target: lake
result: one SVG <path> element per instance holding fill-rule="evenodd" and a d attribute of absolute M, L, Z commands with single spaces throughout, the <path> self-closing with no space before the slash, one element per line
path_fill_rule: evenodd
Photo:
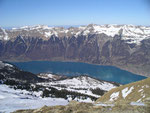
<path fill-rule="evenodd" d="M 32 61 L 28 62 L 10 62 L 15 65 L 21 69 L 25 71 L 28 71 L 36 74 L 41 73 L 46 73 L 44 72 L 52 73 L 69 76 L 86 75 L 93 76 L 91 77 L 97 78 L 103 80 L 115 82 L 122 84 L 126 84 L 140 80 L 145 79 L 146 77 L 138 75 L 132 73 L 118 68 L 113 66 L 105 66 L 89 64 L 85 63 L 75 62 L 70 62 L 52 61 Z"/>

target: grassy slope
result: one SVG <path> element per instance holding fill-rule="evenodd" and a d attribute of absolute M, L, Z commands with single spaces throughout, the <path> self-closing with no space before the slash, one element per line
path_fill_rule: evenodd
<path fill-rule="evenodd" d="M 71 101 L 68 105 L 64 106 L 45 106 L 41 108 L 37 109 L 27 110 L 19 110 L 12 113 L 150 113 L 147 107 L 145 106 L 128 106 L 130 105 L 122 106 L 109 107 L 95 106 L 91 103 L 82 103 Z"/>
<path fill-rule="evenodd" d="M 146 99 L 150 97 L 150 78 L 149 78 L 136 82 L 121 86 L 117 88 L 115 88 L 111 90 L 105 94 L 95 102 L 110 102 L 110 98 L 113 93 L 118 92 L 119 92 L 119 96 L 115 99 L 114 98 L 113 102 L 123 101 L 127 101 L 129 102 L 134 101 L 134 102 L 138 101 L 138 100 L 142 102 L 146 100 Z M 129 90 L 132 86 L 133 88 L 133 90 L 124 98 L 123 99 L 122 90 L 126 88 L 128 87 Z"/>

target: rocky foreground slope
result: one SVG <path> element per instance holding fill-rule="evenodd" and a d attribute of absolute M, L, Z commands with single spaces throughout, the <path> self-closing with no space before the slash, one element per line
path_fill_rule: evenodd
<path fill-rule="evenodd" d="M 27 110 L 19 110 L 12 113 L 150 113 L 150 107 L 146 106 L 136 106 L 128 105 L 112 106 L 114 107 L 108 106 L 98 106 L 91 103 L 84 103 L 74 102 L 75 101 L 71 102 L 68 105 L 64 106 L 45 106 L 41 108 L 37 109 Z"/>
<path fill-rule="evenodd" d="M 32 110 L 19 110 L 13 113 L 150 113 L 150 78 L 149 78 L 147 79 L 133 83 L 126 85 L 121 86 L 117 88 L 112 89 L 97 100 L 96 103 L 82 103 L 76 102 L 74 101 L 65 106 L 45 106 L 41 108 Z"/>
<path fill-rule="evenodd" d="M 143 75 L 150 76 L 150 50 L 149 52 L 150 46 L 150 27 L 141 26 L 125 25 L 98 25 L 90 24 L 92 25 L 85 26 L 65 28 L 61 27 L 56 27 L 40 26 L 42 25 L 36 26 L 27 26 L 19 28 L 14 28 L 10 30 L 7 30 L 0 28 L 0 60 L 22 61 L 35 60 L 50 60 L 71 61 L 77 61 L 97 64 L 104 65 L 109 65 L 116 66 L 120 68 L 125 69 L 134 73 Z"/>

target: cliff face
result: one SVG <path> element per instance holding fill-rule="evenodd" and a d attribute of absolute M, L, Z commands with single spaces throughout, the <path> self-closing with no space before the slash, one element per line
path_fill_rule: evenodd
<path fill-rule="evenodd" d="M 91 63 L 103 65 L 109 65 L 116 66 L 123 69 L 139 74 L 143 75 L 150 76 L 150 50 L 149 52 L 150 46 L 150 38 L 149 34 L 145 34 L 150 30 L 147 28 L 132 26 L 124 27 L 126 26 L 113 26 L 114 30 L 110 31 L 111 26 L 106 26 L 104 27 L 96 25 L 91 25 L 84 27 L 64 29 L 65 28 L 44 28 L 46 27 L 39 28 L 35 27 L 35 28 L 30 27 L 17 29 L 13 30 L 7 30 L 3 33 L 4 30 L 0 31 L 1 33 L 0 48 L 0 60 L 24 61 L 33 60 L 52 60 L 71 61 L 75 61 Z M 131 29 L 140 29 L 147 29 L 143 34 Z M 46 37 L 44 33 L 47 33 Z M 102 30 L 105 28 L 107 30 Z"/>

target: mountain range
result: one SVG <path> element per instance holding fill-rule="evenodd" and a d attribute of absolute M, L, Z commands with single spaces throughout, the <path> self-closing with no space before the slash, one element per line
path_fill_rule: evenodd
<path fill-rule="evenodd" d="M 108 65 L 115 66 L 128 71 L 141 75 L 150 76 L 150 50 L 149 52 L 150 46 L 150 27 L 145 26 L 123 25 L 103 25 L 89 24 L 91 25 L 76 27 L 65 28 L 61 27 L 49 27 L 44 25 L 32 26 L 26 26 L 19 28 L 13 28 L 8 30 L 6 29 L 0 28 L 0 60 L 13 61 L 30 61 L 34 60 L 63 61 L 74 61 L 90 63 L 104 65 Z"/>

